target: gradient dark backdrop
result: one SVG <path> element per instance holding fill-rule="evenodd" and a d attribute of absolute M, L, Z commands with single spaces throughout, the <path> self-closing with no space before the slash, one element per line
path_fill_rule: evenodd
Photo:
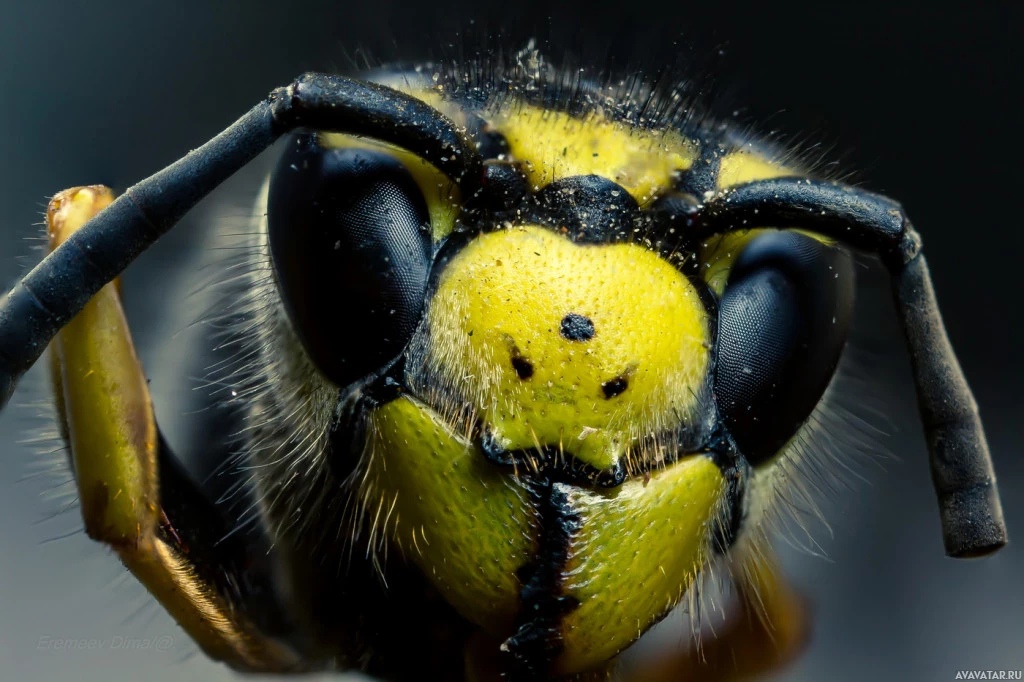
<path fill-rule="evenodd" d="M 361 47 L 383 58 L 457 54 L 461 31 L 474 34 L 505 24 L 513 47 L 532 35 L 592 56 L 613 50 L 621 63 L 674 63 L 680 54 L 703 70 L 714 70 L 720 96 L 762 127 L 824 144 L 864 185 L 902 200 L 923 235 L 949 331 L 982 408 L 999 475 L 1012 540 L 1024 538 L 1024 465 L 1019 440 L 1024 416 L 1020 255 L 1024 242 L 1021 200 L 1022 31 L 1024 14 L 1016 3 L 939 9 L 841 3 L 795 10 L 776 3 L 687 4 L 595 3 L 573 7 L 508 2 L 520 18 L 504 21 L 498 9 L 471 3 L 374 2 L 370 5 L 307 1 L 238 3 L 211 9 L 197 3 L 21 3 L 0 1 L 0 282 L 9 284 L 31 259 L 31 241 L 48 195 L 66 186 L 102 182 L 121 189 L 206 140 L 275 86 L 304 70 L 348 69 Z M 991 560 L 960 563 L 944 557 L 909 374 L 881 279 L 868 275 L 859 315 L 870 361 L 858 365 L 873 375 L 890 434 L 882 443 L 893 455 L 828 504 L 834 537 L 819 531 L 828 560 L 785 551 L 793 575 L 813 602 L 819 623 L 809 653 L 782 680 L 952 680 L 959 669 L 1024 669 L 1024 551 L 1015 543 Z M 51 485 L 41 478 L 20 481 L 36 459 L 22 439 L 32 409 L 7 409 L 0 422 L 0 680 L 227 678 L 229 673 L 205 660 L 106 552 L 76 533 L 76 511 L 45 521 L 57 504 L 41 497 Z M 224 214 L 216 198 L 128 274 L 128 304 L 146 366 L 168 362 L 167 335 L 188 322 L 168 322 L 160 307 L 163 281 L 179 270 L 207 220 Z M 144 638 L 154 650 L 117 646 L 117 636 Z M 256 180 L 245 176 L 231 185 L 244 196 Z M 82 649 L 57 650 L 52 641 L 69 640 Z"/>

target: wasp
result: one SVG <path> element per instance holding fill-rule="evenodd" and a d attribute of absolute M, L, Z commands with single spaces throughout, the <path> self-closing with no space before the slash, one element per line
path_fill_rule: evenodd
<path fill-rule="evenodd" d="M 684 98 L 634 79 L 590 82 L 580 70 L 558 70 L 529 49 L 507 63 L 386 69 L 355 78 L 311 73 L 272 93 L 214 139 L 116 197 L 104 186 L 76 187 L 56 195 L 47 212 L 50 253 L 0 301 L 0 398 L 6 404 L 22 374 L 48 349 L 58 426 L 67 443 L 87 534 L 110 547 L 207 655 L 245 671 L 361 670 L 385 679 L 551 679 L 722 680 L 768 672 L 798 655 L 809 627 L 804 604 L 776 567 L 764 527 L 772 508 L 784 504 L 794 446 L 828 396 L 852 318 L 855 250 L 878 258 L 887 270 L 912 364 L 948 555 L 966 558 L 994 553 L 1007 541 L 995 478 L 978 410 L 946 335 L 918 234 L 898 202 L 816 175 L 768 145 L 691 113 Z M 209 192 L 278 140 L 281 153 L 261 192 L 231 324 L 241 363 L 224 377 L 243 422 L 239 459 L 274 566 L 267 576 L 254 576 L 249 545 L 181 465 L 161 434 L 120 301 L 117 276 Z M 618 656 L 676 606 L 696 603 L 706 575 L 728 574 L 737 594 L 715 636 L 634 669 L 617 669 Z"/>

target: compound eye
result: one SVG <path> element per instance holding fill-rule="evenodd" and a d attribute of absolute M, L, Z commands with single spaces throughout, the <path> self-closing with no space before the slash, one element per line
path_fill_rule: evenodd
<path fill-rule="evenodd" d="M 773 457 L 809 417 L 831 379 L 845 342 L 853 308 L 854 274 L 851 257 L 841 249 L 830 247 L 812 238 L 792 232 L 768 232 L 752 240 L 736 260 L 720 303 L 716 371 L 714 383 L 715 395 L 721 417 L 749 462 L 757 466 Z"/>
<path fill-rule="evenodd" d="M 403 352 L 422 316 L 431 260 L 430 226 L 425 200 L 408 170 L 384 152 L 348 148 L 328 149 L 321 146 L 315 133 L 304 132 L 294 135 L 271 176 L 268 203 L 268 229 L 270 250 L 277 284 L 290 319 L 313 364 L 331 381 L 343 387 L 385 369 Z"/>

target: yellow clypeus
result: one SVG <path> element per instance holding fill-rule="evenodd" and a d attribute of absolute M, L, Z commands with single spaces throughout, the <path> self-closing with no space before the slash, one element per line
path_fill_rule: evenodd
<path fill-rule="evenodd" d="M 498 444 L 507 450 L 554 448 L 602 470 L 615 466 L 641 438 L 673 429 L 692 421 L 706 382 L 710 340 L 706 310 L 695 288 L 683 274 L 653 252 L 633 244 L 579 245 L 549 229 L 528 225 L 479 235 L 454 257 L 443 272 L 426 316 L 430 335 L 428 362 L 432 379 L 457 400 L 473 406 Z M 584 338 L 562 329 L 577 322 L 585 326 Z"/>

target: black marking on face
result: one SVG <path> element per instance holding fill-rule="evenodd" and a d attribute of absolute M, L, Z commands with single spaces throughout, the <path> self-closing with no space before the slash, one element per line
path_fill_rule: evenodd
<path fill-rule="evenodd" d="M 634 227 L 640 218 L 640 209 L 635 199 L 620 185 L 609 179 L 596 175 L 584 175 L 561 178 L 548 184 L 537 193 L 538 211 L 537 217 L 541 222 L 565 233 L 573 242 L 600 244 L 618 241 L 627 241 L 632 238 Z"/>
<path fill-rule="evenodd" d="M 719 469 L 726 484 L 726 492 L 718 527 L 714 531 L 712 539 L 713 547 L 717 553 L 724 554 L 731 548 L 739 534 L 742 523 L 746 515 L 746 483 L 749 476 L 750 467 L 745 458 L 740 456 L 734 438 L 720 422 L 701 449 Z"/>
<path fill-rule="evenodd" d="M 511 357 L 511 363 L 519 379 L 526 381 L 533 376 L 534 370 L 533 365 L 518 352 L 518 348 L 516 348 Z"/>
<path fill-rule="evenodd" d="M 329 469 L 337 481 L 345 481 L 352 475 L 359 461 L 359 456 L 365 444 L 367 436 L 368 415 L 379 406 L 388 402 L 399 394 L 400 390 L 390 380 L 378 381 L 372 382 L 367 388 L 372 390 L 367 393 L 361 393 L 354 402 L 350 399 L 351 393 L 348 389 L 339 389 L 334 419 L 330 427 L 324 452 L 324 457 Z M 392 396 L 386 394 L 391 390 L 395 390 Z"/>
<path fill-rule="evenodd" d="M 611 399 L 623 393 L 629 387 L 629 379 L 635 373 L 637 365 L 631 364 L 626 370 L 619 375 L 607 381 L 603 382 L 601 386 L 605 399 Z"/>
<path fill-rule="evenodd" d="M 527 380 L 532 377 L 534 371 L 533 364 L 520 355 L 514 353 L 511 358 L 512 365 L 518 377 L 522 380 Z"/>
<path fill-rule="evenodd" d="M 481 451 L 490 462 L 509 469 L 510 473 L 517 471 L 530 471 L 565 483 L 583 487 L 614 488 L 622 485 L 627 475 L 626 467 L 623 460 L 618 460 L 609 468 L 599 469 L 554 446 L 547 446 L 536 448 L 507 449 L 491 429 L 482 423 L 478 423 L 474 433 Z"/>
<path fill-rule="evenodd" d="M 513 453 L 506 449 L 496 437 L 493 431 L 488 426 L 478 426 L 479 436 L 479 444 L 482 452 L 487 459 L 493 463 L 503 466 L 511 466 L 516 462 Z"/>
<path fill-rule="evenodd" d="M 498 159 L 508 154 L 509 146 L 505 137 L 499 132 L 492 130 L 484 130 L 481 135 L 477 143 L 477 147 L 481 155 L 485 160 L 490 159 Z"/>
<path fill-rule="evenodd" d="M 511 162 L 490 160 L 484 163 L 484 173 L 479 190 L 467 199 L 463 207 L 464 225 L 473 224 L 475 219 L 479 221 L 477 228 L 486 231 L 492 231 L 507 223 L 517 222 L 521 216 L 532 214 L 535 201 L 529 188 L 527 179 L 521 169 Z"/>
<path fill-rule="evenodd" d="M 572 341 L 587 341 L 594 337 L 595 333 L 594 324 L 590 318 L 574 313 L 569 313 L 561 320 L 560 331 L 561 335 L 566 339 Z"/>
<path fill-rule="evenodd" d="M 706 193 L 715 191 L 722 158 L 727 152 L 725 146 L 713 139 L 708 139 L 701 142 L 700 156 L 692 165 L 690 169 L 680 175 L 676 185 L 676 189 L 701 201 Z"/>
<path fill-rule="evenodd" d="M 571 506 L 565 485 L 545 478 L 528 484 L 539 519 L 538 547 L 535 560 L 521 566 L 517 573 L 522 587 L 520 591 L 520 609 L 516 622 L 516 631 L 501 646 L 507 657 L 507 680 L 526 680 L 547 679 L 552 664 L 564 649 L 561 626 L 564 617 L 580 606 L 577 599 L 564 593 L 565 570 L 572 538 L 581 528 L 581 517 Z"/>
<path fill-rule="evenodd" d="M 509 348 L 511 364 L 520 380 L 524 381 L 530 379 L 534 373 L 534 368 L 531 362 L 524 356 L 516 343 L 511 336 L 505 335 L 505 340 Z"/>
<path fill-rule="evenodd" d="M 467 122 L 467 132 L 473 140 L 479 153 L 484 160 L 497 159 L 509 153 L 509 144 L 504 135 L 481 117 L 472 115 Z"/>
<path fill-rule="evenodd" d="M 611 399 L 623 393 L 628 387 L 628 378 L 623 376 L 619 376 L 602 383 L 602 390 L 606 399 Z"/>

